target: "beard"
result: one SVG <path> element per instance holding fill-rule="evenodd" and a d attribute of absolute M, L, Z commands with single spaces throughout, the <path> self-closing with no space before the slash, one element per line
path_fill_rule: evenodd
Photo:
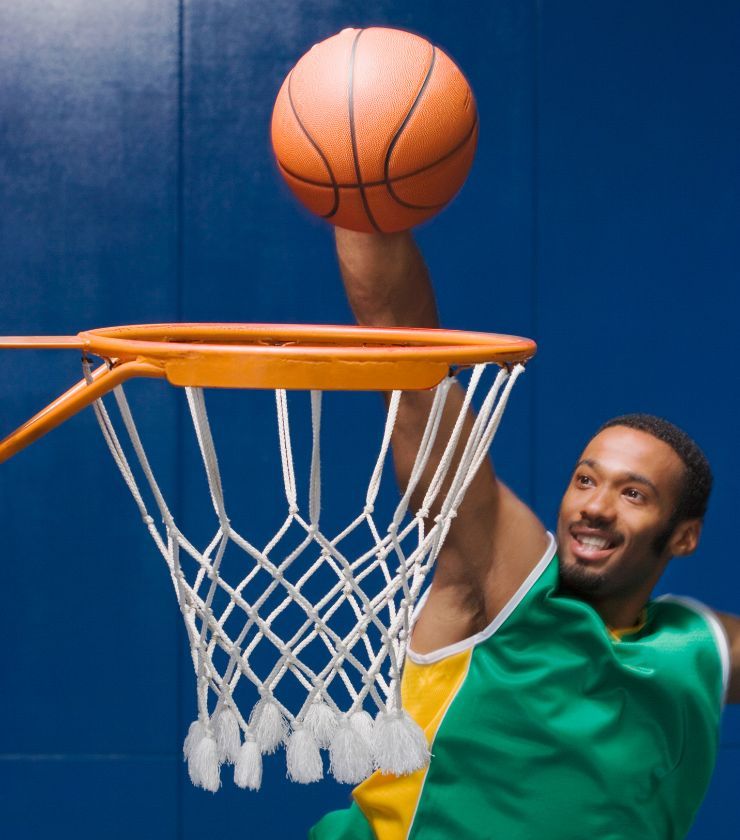
<path fill-rule="evenodd" d="M 634 589 L 636 581 L 634 564 L 621 562 L 614 567 L 600 570 L 581 563 L 575 558 L 571 558 L 569 562 L 564 562 L 561 553 L 559 559 L 560 586 L 575 595 L 587 600 L 597 599 L 622 594 Z M 651 554 L 639 565 L 651 567 L 665 552 L 679 520 L 675 511 L 656 535 L 655 534 L 646 549 Z M 623 543 L 623 535 L 616 531 L 610 537 L 616 545 Z M 601 522 L 593 521 L 573 524 L 586 524 L 593 527 L 603 526 Z"/>
<path fill-rule="evenodd" d="M 632 591 L 638 581 L 642 581 L 642 575 L 636 575 L 634 564 L 621 562 L 612 568 L 601 570 L 594 569 L 573 558 L 568 562 L 564 562 L 561 554 L 559 561 L 560 586 L 575 595 L 587 600 L 599 599 L 623 594 Z M 655 563 L 659 561 L 666 548 L 675 528 L 675 522 L 670 521 L 653 539 L 649 547 L 650 553 L 649 561 L 640 563 L 641 568 L 652 568 Z"/>
<path fill-rule="evenodd" d="M 614 579 L 617 575 L 618 569 L 608 571 L 597 571 L 584 567 L 577 562 L 565 563 L 560 557 L 559 565 L 560 586 L 576 595 L 589 599 L 604 594 L 611 594 L 614 590 Z"/>

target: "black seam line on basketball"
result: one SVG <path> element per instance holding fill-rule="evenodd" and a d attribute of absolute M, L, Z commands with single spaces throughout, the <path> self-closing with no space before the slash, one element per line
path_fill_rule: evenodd
<path fill-rule="evenodd" d="M 437 209 L 443 207 L 448 203 L 450 199 L 445 201 L 440 204 L 422 205 L 409 203 L 400 198 L 395 192 L 391 183 L 387 183 L 387 188 L 390 195 L 398 204 L 409 209 L 416 209 L 420 210 L 431 209 Z M 447 159 L 452 155 L 465 148 L 472 138 L 478 123 L 477 117 L 471 129 L 461 143 L 458 144 L 453 151 L 447 154 L 442 158 L 435 162 L 435 165 Z"/>
<path fill-rule="evenodd" d="M 455 147 L 433 162 L 410 172 L 387 179 L 364 182 L 363 187 L 389 186 L 422 173 L 438 165 L 451 157 L 463 148 L 469 141 L 478 125 L 477 115 L 467 134 Z M 356 183 L 340 183 L 330 184 L 305 178 L 292 171 L 278 158 L 278 165 L 291 177 L 308 185 L 327 188 L 336 185 L 336 189 L 357 189 L 360 185 Z"/>
<path fill-rule="evenodd" d="M 378 232 L 382 232 L 371 212 L 365 191 L 360 170 L 355 128 L 354 115 L 354 99 L 353 95 L 354 75 L 354 69 L 357 46 L 360 37 L 365 30 L 360 29 L 355 37 L 353 41 L 350 60 L 349 77 L 349 86 L 348 99 L 351 142 L 356 176 L 362 202 L 367 216 L 373 228 Z"/>
<path fill-rule="evenodd" d="M 334 203 L 332 208 L 327 214 L 323 214 L 321 218 L 328 218 L 336 213 L 339 203 L 339 192 L 336 180 L 329 163 L 323 152 L 307 130 L 298 114 L 292 98 L 292 69 L 288 78 L 288 97 L 290 106 L 294 116 L 300 128 L 309 142 L 314 148 L 322 160 L 327 170 L 334 193 Z M 283 167 L 287 172 L 287 168 Z"/>
<path fill-rule="evenodd" d="M 392 198 L 396 198 L 389 182 L 389 177 L 390 159 L 396 144 L 416 109 L 421 98 L 428 85 L 436 60 L 436 50 L 434 46 L 427 41 L 426 43 L 431 47 L 431 59 L 424 79 L 410 108 L 388 147 L 385 158 L 384 165 L 384 178 L 388 190 Z"/>

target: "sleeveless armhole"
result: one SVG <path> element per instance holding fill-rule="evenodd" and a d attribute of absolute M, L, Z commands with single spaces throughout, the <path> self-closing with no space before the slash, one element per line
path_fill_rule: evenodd
<path fill-rule="evenodd" d="M 552 533 L 548 532 L 549 543 L 543 555 L 524 581 L 487 627 L 477 633 L 458 642 L 443 647 L 425 654 L 416 653 L 409 644 L 407 651 L 407 657 L 413 662 L 419 665 L 432 664 L 474 647 L 490 638 L 505 622 L 512 614 L 547 568 L 555 555 L 556 551 L 556 542 Z M 425 604 L 431 590 L 431 585 L 419 601 L 412 617 L 412 628 Z"/>
<path fill-rule="evenodd" d="M 437 736 L 441 730 L 451 707 L 467 682 L 472 659 L 476 646 L 490 638 L 510 617 L 543 575 L 555 556 L 555 539 L 548 533 L 549 542 L 544 554 L 511 598 L 487 627 L 470 637 L 427 654 L 418 654 L 408 648 L 401 687 L 404 706 L 423 729 L 433 755 Z M 356 788 L 353 797 L 378 840 L 405 840 L 411 835 L 428 778 L 429 766 L 405 777 L 384 776 L 376 772 Z M 412 627 L 428 595 L 428 589 L 413 614 Z"/>
<path fill-rule="evenodd" d="M 726 705 L 726 700 L 730 676 L 730 645 L 725 629 L 715 612 L 706 605 L 696 599 L 686 596 L 667 594 L 655 599 L 659 602 L 675 603 L 681 605 L 699 615 L 705 620 L 711 631 L 715 641 L 721 666 L 722 678 L 722 706 Z"/>

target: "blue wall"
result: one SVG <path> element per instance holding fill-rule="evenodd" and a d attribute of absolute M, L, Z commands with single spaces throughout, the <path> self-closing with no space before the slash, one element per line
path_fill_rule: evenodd
<path fill-rule="evenodd" d="M 692 594 L 717 607 L 740 612 L 733 542 L 740 469 L 735 430 L 738 401 L 733 359 L 737 309 L 740 4 L 717 0 L 562 2 L 342 2 L 338 0 L 163 2 L 92 0 L 28 0 L 0 5 L 0 305 L 0 334 L 67 333 L 106 324 L 183 320 L 346 322 L 350 317 L 340 292 L 329 230 L 299 210 L 274 171 L 267 137 L 272 101 L 289 67 L 311 44 L 349 25 L 390 24 L 424 33 L 459 61 L 475 89 L 481 115 L 481 144 L 469 182 L 452 207 L 418 233 L 436 282 L 446 325 L 534 335 L 541 353 L 520 384 L 499 442 L 499 470 L 551 525 L 562 488 L 579 447 L 597 424 L 613 414 L 639 409 L 666 415 L 697 437 L 715 467 L 716 488 L 701 548 L 694 557 L 675 562 L 660 590 Z M 6 837 L 168 838 L 231 835 L 299 837 L 323 811 L 346 803 L 349 790 L 334 783 L 288 787 L 278 758 L 268 765 L 264 790 L 255 796 L 226 785 L 216 797 L 191 787 L 180 758 L 183 733 L 193 714 L 193 677 L 169 580 L 101 441 L 88 411 L 1 467 L 0 498 L 4 652 L 0 698 L 0 830 Z M 178 513 L 198 521 L 203 491 L 177 393 L 150 383 L 131 389 L 143 430 Z M 0 353 L 3 430 L 7 432 L 77 379 L 80 371 L 73 353 Z M 727 710 L 716 777 L 691 837 L 727 840 L 740 836 L 740 812 L 734 794 L 740 763 L 740 714 Z M 233 428 L 224 437 L 236 467 L 261 449 Z M 282 481 L 277 473 L 250 503 L 260 513 Z"/>

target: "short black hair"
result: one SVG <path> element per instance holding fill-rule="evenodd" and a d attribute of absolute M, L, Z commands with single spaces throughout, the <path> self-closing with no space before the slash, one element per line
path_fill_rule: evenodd
<path fill-rule="evenodd" d="M 681 459 L 685 467 L 683 486 L 680 491 L 673 519 L 677 522 L 686 519 L 704 519 L 713 481 L 712 473 L 707 459 L 698 445 L 686 432 L 663 418 L 643 413 L 633 413 L 613 418 L 602 425 L 597 433 L 615 426 L 623 426 L 645 432 L 668 444 Z"/>

